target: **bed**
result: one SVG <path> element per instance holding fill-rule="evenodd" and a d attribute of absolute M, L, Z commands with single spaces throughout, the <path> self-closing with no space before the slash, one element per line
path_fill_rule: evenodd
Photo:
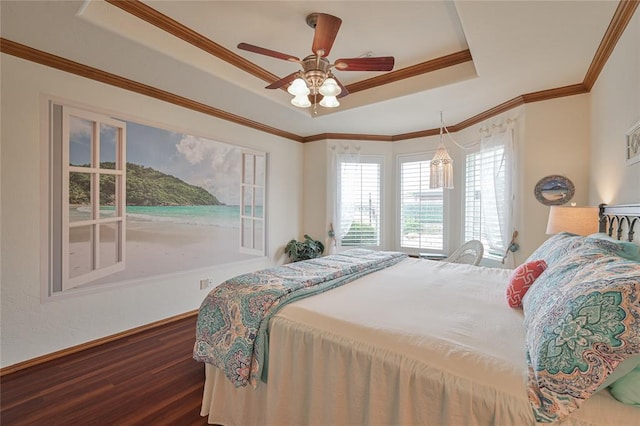
<path fill-rule="evenodd" d="M 622 247 L 616 237 L 633 238 L 633 228 L 640 219 L 640 205 L 601 207 L 600 236 L 580 237 L 569 234 L 554 236 L 529 257 L 544 257 L 549 263 L 546 270 L 537 278 L 523 299 L 524 310 L 507 306 L 505 293 L 516 271 L 401 257 L 371 273 L 361 273 L 343 282 L 326 281 L 313 297 L 295 298 L 265 318 L 260 365 L 235 362 L 230 369 L 208 358 L 212 351 L 202 343 L 203 334 L 211 334 L 212 310 L 200 308 L 194 358 L 205 362 L 205 383 L 201 413 L 211 424 L 232 425 L 525 425 L 557 421 L 569 425 L 616 425 L 639 424 L 640 408 L 617 401 L 607 387 L 615 374 L 623 376 L 640 363 L 640 262 L 618 256 Z M 594 280 L 593 288 L 600 284 L 600 275 L 588 270 L 592 267 L 614 274 L 624 299 L 616 305 L 617 312 L 626 308 L 626 330 L 617 330 L 615 347 L 607 352 L 605 360 L 575 379 L 565 370 L 553 375 L 539 368 L 541 353 L 534 337 L 538 327 L 548 331 L 550 318 L 557 320 L 570 304 L 561 302 L 574 291 L 582 291 L 586 281 Z M 539 300 L 556 300 L 562 305 L 551 309 Z M 556 290 L 558 276 L 573 285 Z M 233 322 L 238 310 L 230 309 L 229 322 Z M 548 395 L 561 384 L 561 395 Z M 574 389 L 573 383 L 581 382 L 587 389 Z M 246 372 L 243 381 L 230 376 Z M 633 250 L 631 242 L 623 248 Z M 262 334 L 254 329 L 251 336 Z"/>

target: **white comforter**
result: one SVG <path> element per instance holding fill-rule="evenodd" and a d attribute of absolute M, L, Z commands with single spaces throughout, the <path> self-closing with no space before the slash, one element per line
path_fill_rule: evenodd
<path fill-rule="evenodd" d="M 526 368 L 522 312 L 508 307 L 504 295 L 510 271 L 407 258 L 401 263 L 320 295 L 299 301 L 285 307 L 271 321 L 268 385 L 260 384 L 257 389 L 234 388 L 217 369 L 208 365 L 202 413 L 209 416 L 209 422 L 227 425 L 444 425 L 527 425 L 535 423 L 526 395 Z M 604 391 L 595 395 L 563 424 L 590 424 L 633 425 L 640 421 L 640 409 L 621 404 Z"/>

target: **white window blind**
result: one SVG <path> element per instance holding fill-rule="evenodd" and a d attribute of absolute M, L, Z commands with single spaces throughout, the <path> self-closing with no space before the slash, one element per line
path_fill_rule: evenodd
<path fill-rule="evenodd" d="M 338 158 L 338 171 L 337 182 L 339 195 L 338 199 L 340 211 L 349 212 L 351 221 L 349 229 L 341 240 L 341 246 L 359 246 L 376 247 L 380 246 L 381 179 L 382 159 L 378 157 L 370 157 L 360 156 L 358 163 Z"/>
<path fill-rule="evenodd" d="M 488 184 L 482 180 L 483 169 L 491 168 L 493 171 L 493 165 L 498 161 L 503 162 L 508 160 L 504 156 L 504 147 L 495 148 L 471 153 L 466 156 L 465 179 L 465 216 L 464 233 L 465 241 L 473 239 L 482 241 L 488 257 L 501 258 L 506 248 L 500 243 L 496 245 L 495 241 L 502 241 L 501 228 L 497 210 L 489 208 L 483 208 L 483 204 L 496 205 L 497 201 L 502 199 L 506 184 L 505 177 L 505 167 L 500 167 L 494 178 L 495 184 Z"/>
<path fill-rule="evenodd" d="M 399 157 L 400 209 L 400 248 L 423 249 L 437 251 L 442 251 L 444 247 L 444 196 L 442 188 L 434 189 L 429 189 L 430 167 L 430 160 L 426 155 Z"/>

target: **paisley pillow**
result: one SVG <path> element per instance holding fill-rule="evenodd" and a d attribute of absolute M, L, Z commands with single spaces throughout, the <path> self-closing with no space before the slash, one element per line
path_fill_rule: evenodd
<path fill-rule="evenodd" d="M 550 266 L 560 260 L 561 260 L 583 243 L 584 237 L 566 232 L 562 232 L 552 236 L 543 243 L 529 256 L 525 262 L 526 263 L 536 260 L 543 260 Z"/>
<path fill-rule="evenodd" d="M 513 308 L 522 308 L 522 299 L 530 287 L 542 272 L 548 267 L 544 260 L 537 260 L 520 265 L 517 269 L 515 269 L 510 277 L 506 295 L 509 306 Z"/>
<path fill-rule="evenodd" d="M 633 242 L 617 240 L 605 233 L 596 233 L 588 236 L 587 241 L 598 241 L 604 244 L 608 244 L 613 251 L 619 256 L 631 260 L 640 261 L 640 245 Z"/>
<path fill-rule="evenodd" d="M 551 422 L 562 420 L 605 384 L 607 378 L 624 361 L 640 354 L 640 263 L 627 260 L 611 254 L 595 245 L 587 244 L 583 249 L 577 250 L 548 268 L 526 294 L 523 301 L 528 369 L 528 397 L 537 422 Z"/>

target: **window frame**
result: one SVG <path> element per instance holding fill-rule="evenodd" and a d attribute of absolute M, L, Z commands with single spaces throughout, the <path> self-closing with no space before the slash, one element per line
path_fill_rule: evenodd
<path fill-rule="evenodd" d="M 413 162 L 426 162 L 428 171 L 428 166 L 436 151 L 426 151 L 404 154 L 400 154 L 396 156 L 396 180 L 395 184 L 396 190 L 396 219 L 395 223 L 396 235 L 396 250 L 405 252 L 411 255 L 434 254 L 445 255 L 449 248 L 449 244 L 451 221 L 447 219 L 451 218 L 450 210 L 451 198 L 449 191 L 442 190 L 442 209 L 443 213 L 442 232 L 442 249 L 421 248 L 407 247 L 402 245 L 402 164 Z"/>
<path fill-rule="evenodd" d="M 485 248 L 483 259 L 498 261 L 502 261 L 504 253 L 499 253 L 491 250 L 490 246 L 483 237 L 482 224 L 482 205 L 481 176 L 476 179 L 480 184 L 480 201 L 477 201 L 478 216 L 473 216 L 473 221 L 478 221 L 478 225 L 472 225 L 472 230 L 468 231 L 468 196 L 470 191 L 468 187 L 469 183 L 468 177 L 469 167 L 468 163 L 471 156 L 476 157 L 483 154 L 479 143 L 473 149 L 465 153 L 464 160 L 464 190 L 462 194 L 463 213 L 461 227 L 461 232 L 464 240 L 476 239 L 481 241 Z M 505 148 L 496 148 L 504 153 Z M 481 171 L 481 165 L 475 167 Z M 507 247 L 503 248 L 505 254 L 507 251 Z M 503 175 L 502 178 L 506 180 L 507 177 Z M 506 159 L 508 162 L 513 160 Z"/>
<path fill-rule="evenodd" d="M 381 250 L 384 245 L 384 222 L 385 218 L 384 211 L 384 163 L 385 159 L 383 155 L 365 154 L 357 154 L 357 164 L 377 164 L 379 169 L 378 182 L 378 195 L 379 203 L 377 207 L 378 212 L 377 245 L 367 244 L 351 244 L 343 245 L 342 241 L 338 241 L 338 249 L 343 250 L 353 248 L 366 248 L 374 250 Z M 345 160 L 353 156 L 346 154 L 337 154 L 335 165 L 335 187 L 336 194 L 335 203 L 340 203 L 341 195 L 341 164 L 350 162 Z M 339 212 L 339 206 L 336 207 Z"/>

